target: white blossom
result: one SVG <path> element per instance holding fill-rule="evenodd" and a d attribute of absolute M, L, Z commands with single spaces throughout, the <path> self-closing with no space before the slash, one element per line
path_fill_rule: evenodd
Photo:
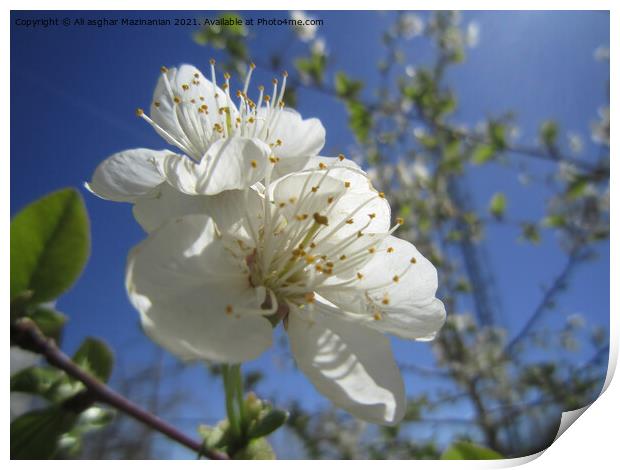
<path fill-rule="evenodd" d="M 399 33 L 406 39 L 412 39 L 413 37 L 421 35 L 424 31 L 424 22 L 418 15 L 411 13 L 406 13 L 401 16 L 399 20 L 398 27 Z"/>
<path fill-rule="evenodd" d="M 433 265 L 410 243 L 391 235 L 404 222 L 400 220 L 390 228 L 390 207 L 383 194 L 376 191 L 356 164 L 341 157 L 334 159 L 316 157 L 303 169 L 271 181 L 268 174 L 262 190 L 225 191 L 211 198 L 207 214 L 186 215 L 168 221 L 132 250 L 129 257 L 126 284 L 133 305 L 139 310 L 146 334 L 182 359 L 235 363 L 254 359 L 272 345 L 272 323 L 283 322 L 296 363 L 317 389 L 337 406 L 366 421 L 389 425 L 401 421 L 406 409 L 404 385 L 385 332 L 407 339 L 431 340 L 445 321 L 444 305 L 435 297 L 438 275 Z"/>
<path fill-rule="evenodd" d="M 289 13 L 292 20 L 296 22 L 300 22 L 303 24 L 299 25 L 297 24 L 293 26 L 294 31 L 301 40 L 305 42 L 309 42 L 315 38 L 318 26 L 315 24 L 310 24 L 310 21 L 315 18 L 309 16 L 303 11 L 292 11 Z"/>
<path fill-rule="evenodd" d="M 468 47 L 474 48 L 478 45 L 479 41 L 480 32 L 480 28 L 477 22 L 472 21 L 468 23 L 465 35 L 465 40 Z"/>
<path fill-rule="evenodd" d="M 256 102 L 247 95 L 254 66 L 250 67 L 242 89 L 236 92 L 237 106 L 231 96 L 230 76 L 226 73 L 221 89 L 217 84 L 214 61 L 211 61 L 211 78 L 207 80 L 198 69 L 190 65 L 183 65 L 176 69 L 163 67 L 155 90 L 149 116 L 143 109 L 138 109 L 137 115 L 147 121 L 166 142 L 178 148 L 183 154 L 178 154 L 168 150 L 130 149 L 113 155 L 100 164 L 86 187 L 95 194 L 105 199 L 136 204 L 134 211 L 138 220 L 147 232 L 152 230 L 169 217 L 183 214 L 169 209 L 192 211 L 203 202 L 199 200 L 190 200 L 184 194 L 214 195 L 226 190 L 242 189 L 263 180 L 270 158 L 282 160 L 277 170 L 285 173 L 303 167 L 308 159 L 318 154 L 325 142 L 325 130 L 318 119 L 304 119 L 294 110 L 284 106 L 283 98 L 286 86 L 286 73 L 280 83 L 274 78 L 272 94 L 268 94 L 261 85 Z M 147 205 L 149 213 L 147 221 L 139 215 Z"/>

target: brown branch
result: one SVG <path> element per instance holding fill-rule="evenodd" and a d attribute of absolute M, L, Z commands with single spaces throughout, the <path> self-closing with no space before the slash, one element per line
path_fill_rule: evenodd
<path fill-rule="evenodd" d="M 93 400 L 106 404 L 128 415 L 177 442 L 201 455 L 220 460 L 230 458 L 227 454 L 211 449 L 205 449 L 201 442 L 186 435 L 168 423 L 148 411 L 143 409 L 107 386 L 75 364 L 72 360 L 57 347 L 53 341 L 44 336 L 33 322 L 27 319 L 21 319 L 11 326 L 11 339 L 16 345 L 44 356 L 49 364 L 63 371 L 68 375 L 84 384 Z"/>

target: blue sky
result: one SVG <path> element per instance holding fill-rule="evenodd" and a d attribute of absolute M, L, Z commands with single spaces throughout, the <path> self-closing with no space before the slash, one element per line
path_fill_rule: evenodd
<path fill-rule="evenodd" d="M 209 57 L 220 57 L 219 52 L 193 43 L 191 27 L 57 27 L 29 29 L 13 25 L 16 18 L 67 17 L 201 17 L 207 13 L 141 12 L 27 13 L 11 12 L 11 214 L 46 193 L 65 186 L 80 187 L 91 218 L 92 252 L 87 268 L 76 286 L 58 301 L 58 308 L 70 316 L 63 347 L 72 352 L 85 335 L 98 336 L 108 341 L 129 373 L 136 364 L 145 364 L 156 356 L 156 347 L 140 332 L 137 315 L 129 303 L 124 288 L 124 268 L 127 251 L 145 236 L 131 215 L 130 206 L 99 200 L 81 188 L 100 161 L 115 152 L 133 147 L 165 148 L 165 143 L 142 121 L 135 117 L 134 108 L 148 106 L 161 66 L 188 62 L 206 70 Z M 480 120 L 510 110 L 516 112 L 522 143 L 533 143 L 541 120 L 556 118 L 562 130 L 580 133 L 585 143 L 583 159 L 599 151 L 589 140 L 589 123 L 596 119 L 596 109 L 607 102 L 608 64 L 594 61 L 593 52 L 600 45 L 609 45 L 609 15 L 605 12 L 464 12 L 463 23 L 475 19 L 481 30 L 479 46 L 469 52 L 467 61 L 449 72 L 447 79 L 460 98 L 455 118 L 472 126 Z M 564 258 L 552 233 L 544 231 L 541 245 L 515 244 L 518 233 L 514 227 L 489 227 L 487 249 L 501 304 L 497 314 L 499 323 L 514 333 L 540 300 L 541 285 L 561 269 Z M 378 82 L 376 64 L 382 57 L 380 35 L 394 15 L 371 12 L 314 12 L 326 22 L 318 31 L 326 40 L 334 68 L 364 79 L 370 91 Z M 580 312 L 591 325 L 609 325 L 609 243 L 598 244 L 599 260 L 582 267 L 572 279 L 571 289 L 561 297 L 548 325 L 560 325 L 567 314 Z M 466 177 L 477 206 L 484 208 L 495 191 L 507 193 L 509 214 L 516 217 L 544 213 L 545 190 L 519 185 L 512 169 L 492 165 Z M 310 407 L 327 405 L 302 376 L 293 371 L 286 347 L 278 347 L 248 367 L 267 371 L 269 376 L 258 391 L 283 403 L 291 397 L 301 397 Z M 350 150 L 354 143 L 342 105 L 317 92 L 301 91 L 297 108 L 305 117 L 319 117 L 328 131 L 324 154 L 333 155 Z M 192 366 L 183 374 L 182 383 L 197 390 L 194 403 L 172 419 L 191 433 L 198 421 L 211 422 L 224 416 L 219 386 L 208 381 L 201 366 Z M 250 30 L 252 56 L 259 64 L 273 51 L 287 50 L 285 64 L 305 52 L 301 44 L 286 47 L 293 34 L 283 27 L 256 27 Z M 394 342 L 398 357 L 410 363 L 431 364 L 429 345 L 398 342 Z M 426 63 L 433 52 L 424 39 L 416 38 L 407 45 L 407 60 L 414 64 Z M 410 376 L 406 384 L 412 393 L 429 386 Z M 542 174 L 550 169 L 547 163 L 529 162 L 531 172 Z M 282 12 L 244 12 L 244 17 L 285 16 Z M 267 82 L 272 76 L 259 69 L 255 81 Z M 587 357 L 592 352 L 585 346 L 575 359 Z"/>

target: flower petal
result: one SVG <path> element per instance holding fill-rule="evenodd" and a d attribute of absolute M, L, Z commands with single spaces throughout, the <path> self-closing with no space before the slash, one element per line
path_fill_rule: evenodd
<path fill-rule="evenodd" d="M 408 339 L 428 340 L 433 338 L 445 322 L 446 313 L 442 302 L 435 297 L 438 284 L 436 268 L 411 243 L 393 236 L 389 236 L 378 245 L 376 252 L 360 270 L 362 278 L 356 286 L 356 290 L 318 292 L 325 298 L 346 311 L 362 315 L 362 319 L 366 320 L 370 317 L 377 319 L 367 324 L 374 329 Z"/>
<path fill-rule="evenodd" d="M 132 202 L 151 193 L 153 189 L 163 182 L 165 178 L 159 172 L 157 166 L 168 156 L 172 156 L 171 152 L 164 150 L 158 151 L 140 148 L 116 153 L 99 164 L 94 173 L 90 183 L 85 183 L 85 187 L 94 194 L 104 199 L 122 202 Z"/>
<path fill-rule="evenodd" d="M 311 320 L 306 312 L 302 313 L 298 310 L 292 310 L 288 318 L 288 333 L 292 351 L 298 366 L 308 377 L 319 391 L 335 404 L 357 417 L 370 422 L 389 425 L 398 423 L 404 416 L 406 404 L 403 381 L 392 355 L 389 341 L 384 335 L 363 326 L 318 313 Z"/>
<path fill-rule="evenodd" d="M 168 143 L 177 146 L 181 142 L 184 151 L 197 160 L 201 158 L 207 148 L 209 139 L 202 141 L 203 132 L 196 133 L 195 125 L 192 121 L 187 119 L 188 114 L 194 114 L 197 108 L 204 105 L 211 117 L 215 116 L 216 120 L 210 119 L 211 125 L 222 120 L 217 118 L 220 108 L 228 108 L 233 123 L 238 113 L 233 102 L 228 100 L 225 92 L 204 77 L 200 70 L 191 65 L 184 64 L 177 68 L 170 68 L 159 79 L 153 97 L 153 102 L 151 106 L 151 119 L 162 129 L 154 128 Z M 199 119 L 201 125 L 207 125 Z"/>
<path fill-rule="evenodd" d="M 283 108 L 279 112 L 274 125 L 269 128 L 269 134 L 266 139 L 268 144 L 275 144 L 278 140 L 282 143 L 274 149 L 275 154 L 282 159 L 301 157 L 309 158 L 318 154 L 325 144 L 325 138 L 326 132 L 320 120 L 316 118 L 304 119 L 298 112 L 291 108 Z M 264 119 L 266 112 L 266 108 L 262 107 L 258 112 L 258 120 Z"/>
<path fill-rule="evenodd" d="M 181 192 L 171 186 L 167 183 L 162 183 L 153 192 L 146 197 L 141 198 L 135 201 L 133 208 L 133 215 L 145 231 L 149 233 L 155 230 L 171 218 L 177 218 L 185 215 L 194 214 L 208 214 L 207 207 L 210 196 L 190 195 Z"/>
<path fill-rule="evenodd" d="M 162 162 L 161 169 L 170 184 L 186 194 L 214 195 L 226 190 L 241 189 L 248 187 L 262 179 L 266 170 L 267 158 L 271 152 L 270 148 L 259 139 L 235 138 L 220 139 L 211 146 L 202 160 L 197 163 L 188 158 L 176 155 L 171 156 Z"/>
<path fill-rule="evenodd" d="M 250 287 L 247 270 L 243 261 L 233 256 L 230 249 L 216 234 L 214 220 L 202 215 L 192 215 L 169 221 L 132 250 L 129 256 L 126 285 L 132 303 L 140 311 L 143 328 L 150 337 L 172 353 L 186 360 L 200 359 L 234 363 L 254 359 L 272 344 L 272 328 L 269 321 L 251 309 L 258 310 L 265 298 L 265 289 Z"/>

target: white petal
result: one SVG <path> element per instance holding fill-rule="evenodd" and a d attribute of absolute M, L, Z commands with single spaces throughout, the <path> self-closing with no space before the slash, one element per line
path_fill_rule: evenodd
<path fill-rule="evenodd" d="M 359 175 L 364 176 L 365 172 L 353 161 L 349 159 L 341 159 L 336 157 L 314 156 L 309 158 L 305 156 L 301 157 L 289 157 L 281 160 L 276 164 L 272 173 L 272 181 L 289 173 L 319 168 L 320 164 L 327 165 L 336 168 L 347 168 L 355 170 Z M 344 176 L 350 177 L 351 173 L 345 173 L 341 174 L 340 170 L 335 169 L 329 172 L 337 177 L 343 176 L 341 179 L 344 179 Z M 353 185 L 357 184 L 359 180 L 352 180 Z"/>
<path fill-rule="evenodd" d="M 305 119 L 296 111 L 290 108 L 284 108 L 280 111 L 274 126 L 270 127 L 268 136 L 266 139 L 268 144 L 275 144 L 279 139 L 282 143 L 274 149 L 275 154 L 282 159 L 301 157 L 309 158 L 319 154 L 325 143 L 325 130 L 320 120 L 315 118 Z M 258 120 L 263 119 L 267 110 L 262 106 L 258 113 Z"/>
<path fill-rule="evenodd" d="M 166 132 L 161 132 L 156 128 L 157 132 L 167 141 L 174 146 L 178 144 L 169 136 L 173 136 L 179 140 L 184 140 L 178 137 L 193 133 L 190 129 L 183 126 L 177 114 L 183 110 L 178 106 L 188 106 L 192 107 L 191 100 L 195 101 L 195 107 L 206 105 L 210 116 L 216 116 L 222 106 L 229 108 L 233 122 L 237 115 L 237 109 L 232 101 L 227 101 L 225 92 L 204 77 L 200 70 L 191 65 L 184 64 L 177 68 L 171 68 L 165 73 L 170 87 L 170 91 L 162 75 L 159 79 L 153 97 L 153 102 L 151 106 L 151 118 Z M 195 159 L 200 159 L 203 155 L 192 155 Z M 174 96 L 180 101 L 177 105 L 174 100 Z M 212 120 L 212 125 L 220 120 Z"/>
<path fill-rule="evenodd" d="M 404 416 L 406 404 L 403 381 L 393 358 L 389 341 L 384 335 L 360 325 L 340 320 L 332 316 L 316 314 L 314 320 L 310 321 L 307 313 L 294 310 L 288 316 L 288 333 L 292 351 L 298 366 L 308 377 L 319 391 L 335 404 L 357 417 L 370 422 L 389 425 L 398 423 Z"/>
<path fill-rule="evenodd" d="M 164 181 L 164 177 L 160 173 L 157 167 L 167 156 L 172 155 L 170 151 L 158 151 L 140 148 L 128 150 L 115 154 L 103 161 L 95 170 L 91 182 L 85 184 L 87 189 L 101 198 L 121 202 L 132 202 L 150 193 L 156 187 Z"/>
<path fill-rule="evenodd" d="M 250 286 L 247 271 L 243 269 L 244 261 L 232 256 L 221 239 L 217 238 L 213 221 L 206 216 L 192 215 L 168 222 L 133 249 L 129 256 L 126 285 L 132 303 L 140 311 L 143 328 L 150 337 L 171 352 L 185 360 L 200 359 L 234 363 L 254 359 L 271 345 L 272 328 L 268 320 L 255 313 L 247 313 L 242 309 L 259 308 L 265 297 L 264 289 L 255 289 Z"/>
<path fill-rule="evenodd" d="M 145 231 L 150 233 L 158 228 L 165 222 L 172 218 L 177 218 L 185 215 L 194 214 L 210 214 L 207 210 L 209 196 L 193 195 L 189 195 L 181 192 L 171 186 L 167 183 L 163 183 L 146 197 L 136 200 L 133 209 L 133 213 L 135 218 Z"/>
<path fill-rule="evenodd" d="M 356 285 L 357 293 L 351 290 L 325 293 L 320 293 L 331 302 L 350 312 L 373 316 L 378 312 L 381 318 L 368 324 L 369 326 L 383 332 L 393 334 L 402 338 L 424 340 L 432 339 L 445 322 L 446 313 L 442 302 L 434 297 L 438 284 L 436 268 L 411 243 L 390 235 L 377 248 L 377 252 L 360 271 L 364 278 Z M 372 287 L 386 285 L 378 290 Z M 398 276 L 398 282 L 394 281 L 394 276 Z M 415 264 L 410 263 L 415 258 Z M 388 248 L 393 250 L 390 254 Z"/>
<path fill-rule="evenodd" d="M 163 161 L 161 168 L 162 173 L 166 175 L 168 182 L 174 187 L 187 194 L 214 195 L 226 190 L 241 189 L 248 187 L 262 179 L 264 175 L 267 163 L 267 158 L 271 152 L 270 148 L 258 139 L 233 138 L 229 139 L 220 139 L 210 147 L 203 159 L 197 163 L 188 158 L 180 156 L 171 156 Z"/>

